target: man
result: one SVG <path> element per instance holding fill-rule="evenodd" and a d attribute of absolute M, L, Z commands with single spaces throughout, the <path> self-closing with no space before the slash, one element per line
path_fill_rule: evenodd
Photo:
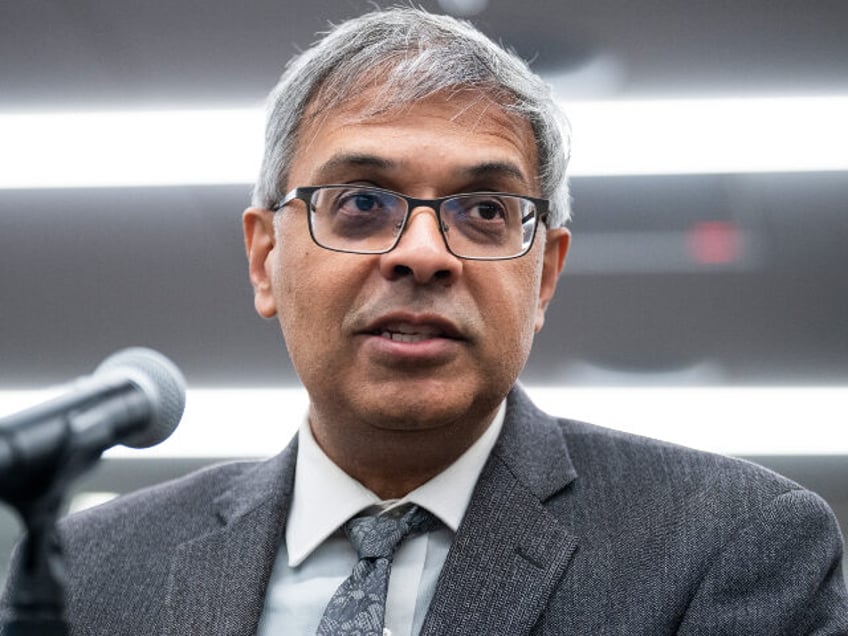
<path fill-rule="evenodd" d="M 245 240 L 257 312 L 279 321 L 290 356 L 310 397 L 309 413 L 292 445 L 268 462 L 227 464 L 69 518 L 61 528 L 69 561 L 68 615 L 76 634 L 607 634 L 848 634 L 848 601 L 840 567 L 842 540 L 832 514 L 821 499 L 790 481 L 750 464 L 548 416 L 535 408 L 516 383 L 555 289 L 569 243 L 564 141 L 558 129 L 556 107 L 543 83 L 523 64 L 467 25 L 410 8 L 372 13 L 341 25 L 291 63 L 271 97 L 264 163 L 252 206 L 244 214 Z"/>

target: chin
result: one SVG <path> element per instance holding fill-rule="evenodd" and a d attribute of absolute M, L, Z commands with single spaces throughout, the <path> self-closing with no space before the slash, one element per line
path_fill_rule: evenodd
<path fill-rule="evenodd" d="M 456 380 L 445 385 L 436 383 L 422 386 L 387 388 L 371 395 L 379 395 L 379 399 L 358 404 L 362 413 L 375 427 L 386 430 L 409 431 L 419 431 L 432 430 L 450 426 L 454 423 L 485 417 L 496 408 L 502 399 L 501 395 L 493 395 L 486 400 L 480 391 L 475 391 L 468 385 L 460 389 Z"/>
<path fill-rule="evenodd" d="M 468 411 L 469 405 L 446 400 L 428 401 L 416 399 L 405 399 L 388 401 L 378 405 L 368 405 L 365 411 L 374 426 L 381 429 L 415 431 L 430 430 L 449 425 L 453 422 L 464 417 Z"/>

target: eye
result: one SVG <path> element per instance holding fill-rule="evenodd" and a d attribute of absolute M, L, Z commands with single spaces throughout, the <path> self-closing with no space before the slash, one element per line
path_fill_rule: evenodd
<path fill-rule="evenodd" d="M 345 191 L 337 199 L 336 207 L 338 211 L 350 214 L 369 213 L 384 211 L 387 206 L 386 197 L 377 192 L 366 190 Z"/>
<path fill-rule="evenodd" d="M 479 196 L 473 196 L 463 200 L 462 205 L 464 211 L 464 215 L 471 221 L 484 221 L 491 222 L 504 221 L 508 218 L 509 212 L 507 207 L 501 199 L 497 197 Z"/>
<path fill-rule="evenodd" d="M 498 202 L 494 200 L 482 200 L 470 208 L 471 213 L 477 215 L 484 220 L 496 220 L 496 219 L 505 217 L 505 212 L 503 206 Z"/>

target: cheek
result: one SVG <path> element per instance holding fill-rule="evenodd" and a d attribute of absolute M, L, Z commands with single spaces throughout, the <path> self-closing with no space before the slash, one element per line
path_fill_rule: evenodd
<path fill-rule="evenodd" d="M 281 314 L 286 314 L 288 322 L 300 313 L 299 308 L 314 287 L 313 278 L 318 278 L 317 274 L 322 264 L 320 254 L 316 253 L 317 248 L 311 242 L 305 220 L 293 215 L 288 217 L 282 217 L 275 229 L 276 236 L 273 272 L 273 285 Z"/>
<path fill-rule="evenodd" d="M 516 299 L 520 298 L 521 302 L 516 304 L 515 310 L 517 323 L 515 326 L 515 330 L 518 340 L 516 347 L 522 358 L 520 362 L 521 368 L 529 355 L 534 339 L 536 332 L 536 319 L 537 297 L 535 294 L 525 293 L 524 295 L 516 296 Z M 534 281 L 528 281 L 528 285 L 532 285 Z"/>
<path fill-rule="evenodd" d="M 309 373 L 310 366 L 320 367 L 319 371 L 327 371 L 324 365 L 336 356 L 342 355 L 342 324 L 345 316 L 355 301 L 354 295 L 360 284 L 352 280 L 355 272 L 332 253 L 324 254 L 308 246 L 302 249 L 288 253 L 278 260 L 274 273 L 274 284 L 280 324 L 289 353 L 295 366 L 303 373 Z"/>
<path fill-rule="evenodd" d="M 320 277 L 315 277 L 315 269 L 312 257 L 308 249 L 288 250 L 276 259 L 273 274 L 274 297 L 278 308 L 278 317 L 286 343 L 293 361 L 304 348 L 315 338 L 311 337 L 315 330 L 321 329 L 314 314 L 324 309 L 325 301 L 321 295 L 323 290 L 315 287 L 316 280 L 320 282 Z M 313 325 L 314 330 L 307 330 L 308 325 Z"/>
<path fill-rule="evenodd" d="M 542 254 L 537 252 L 537 257 L 527 263 L 531 266 L 524 269 L 522 284 L 524 291 L 522 298 L 523 344 L 528 355 L 535 336 L 538 331 L 538 315 L 540 300 L 540 291 L 542 272 Z"/>
<path fill-rule="evenodd" d="M 538 267 L 528 258 L 527 262 L 520 263 L 521 266 L 498 272 L 489 272 L 489 285 L 493 279 L 501 281 L 495 292 L 488 295 L 483 311 L 487 314 L 487 330 L 495 337 L 490 341 L 499 351 L 499 355 L 510 358 L 513 365 L 521 366 L 528 355 L 534 337 L 539 281 Z M 512 265 L 520 265 L 516 260 Z"/>

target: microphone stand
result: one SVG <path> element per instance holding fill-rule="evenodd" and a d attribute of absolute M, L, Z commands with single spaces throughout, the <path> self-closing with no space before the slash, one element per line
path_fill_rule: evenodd
<path fill-rule="evenodd" d="M 26 534 L 20 549 L 15 571 L 10 575 L 14 584 L 10 589 L 11 617 L 0 629 L 3 636 L 66 636 L 70 634 L 69 626 L 64 617 L 64 559 L 56 531 L 56 524 L 63 498 L 59 492 L 48 492 L 25 505 L 16 508 L 26 527 Z"/>
<path fill-rule="evenodd" d="M 5 479 L 0 484 L 0 498 L 16 510 L 27 530 L 10 576 L 10 618 L 0 625 L 0 636 L 69 636 L 70 627 L 64 616 L 65 598 L 65 577 L 64 558 L 56 527 L 70 482 L 95 464 L 104 450 L 111 445 L 110 440 L 91 427 L 86 431 L 94 434 L 72 434 L 81 422 L 85 428 L 86 414 L 58 415 L 49 422 L 50 437 L 63 440 L 49 456 L 40 456 L 37 462 L 24 457 L 17 465 L 19 475 L 15 480 Z"/>

